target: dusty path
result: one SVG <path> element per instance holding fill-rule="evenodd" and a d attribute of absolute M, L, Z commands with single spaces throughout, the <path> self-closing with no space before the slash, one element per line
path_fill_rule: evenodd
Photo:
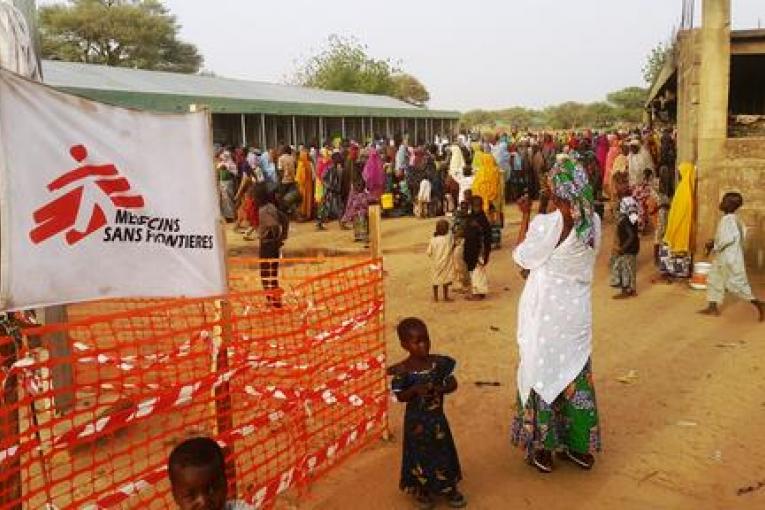
<path fill-rule="evenodd" d="M 706 319 L 693 313 L 704 305 L 704 294 L 680 285 L 651 285 L 650 240 L 644 240 L 639 277 L 639 299 L 622 302 L 613 302 L 607 282 L 607 253 L 601 253 L 594 293 L 594 371 L 602 420 L 604 451 L 592 473 L 581 472 L 569 465 L 558 464 L 555 473 L 543 477 L 522 462 L 521 453 L 509 445 L 509 423 L 514 402 L 517 350 L 515 341 L 516 303 L 523 284 L 510 258 L 510 247 L 518 229 L 514 224 L 506 228 L 503 249 L 494 253 L 489 268 L 492 297 L 484 303 L 431 303 L 428 261 L 423 253 L 435 220 L 391 219 L 383 222 L 385 261 L 389 275 L 386 283 L 389 357 L 393 362 L 403 355 L 392 330 L 398 320 L 407 315 L 421 316 L 429 325 L 435 351 L 457 358 L 460 389 L 447 403 L 447 413 L 457 441 L 465 477 L 462 487 L 473 509 L 535 508 L 548 510 L 595 509 L 655 510 L 666 509 L 765 509 L 765 325 L 756 325 L 753 309 L 741 302 L 732 302 L 720 319 Z M 314 486 L 310 495 L 299 503 L 300 509 L 412 509 L 409 499 L 397 491 L 400 456 L 400 433 L 403 405 L 392 404 L 391 425 L 395 441 L 375 444 L 335 470 Z M 316 247 L 344 250 L 359 250 L 347 231 L 314 232 L 311 225 L 297 225 L 289 242 L 288 253 L 313 253 Z M 475 381 L 499 381 L 502 387 L 476 387 Z M 617 380 L 632 370 L 637 376 L 630 385 Z M 236 252 L 250 252 L 237 241 L 231 245 Z M 763 280 L 759 280 L 757 290 L 764 296 Z M 293 507 L 283 501 L 279 507 Z"/>

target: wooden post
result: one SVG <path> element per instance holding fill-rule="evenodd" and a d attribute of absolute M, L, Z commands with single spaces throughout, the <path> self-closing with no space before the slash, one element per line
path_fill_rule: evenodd
<path fill-rule="evenodd" d="M 213 329 L 213 343 L 218 349 L 217 356 L 211 362 L 211 369 L 214 373 L 223 374 L 228 370 L 228 350 L 233 335 L 231 302 L 227 299 L 229 278 L 228 268 L 226 264 L 225 271 L 226 290 L 224 299 L 216 300 L 215 304 L 218 327 Z M 232 402 L 229 383 L 225 382 L 216 388 L 214 405 L 215 417 L 215 435 L 219 436 L 233 429 Z M 228 490 L 228 498 L 233 500 L 237 498 L 236 483 L 236 464 L 232 459 L 234 452 L 233 446 L 230 442 L 224 449 L 224 454 L 227 460 L 225 468 L 229 485 Z M 227 256 L 227 243 L 224 218 L 219 218 L 219 234 L 224 261 Z M 190 105 L 190 112 L 206 111 L 210 131 L 212 132 L 212 118 L 208 107 L 199 105 Z M 213 172 L 215 189 L 217 193 L 217 175 Z"/>
<path fill-rule="evenodd" d="M 382 246 L 381 223 L 381 205 L 377 204 L 369 205 L 368 213 L 369 215 L 369 221 L 370 255 L 373 262 L 381 266 L 380 271 L 384 273 Z M 391 441 L 393 438 L 390 431 L 388 413 L 386 413 L 386 419 L 383 425 L 381 437 L 383 441 Z M 383 390 L 386 395 L 388 391 L 387 384 L 387 380 L 383 378 Z M 380 325 L 385 325 L 384 309 L 380 316 Z M 381 300 L 384 296 L 384 291 L 375 297 Z M 386 330 L 383 328 L 383 336 Z M 384 341 L 383 345 L 388 345 Z"/>
<path fill-rule="evenodd" d="M 16 375 L 12 375 L 5 380 L 0 392 L 2 408 L 0 412 L 0 437 L 4 438 L 13 437 L 19 438 L 21 430 L 18 404 L 19 394 L 19 383 Z M 7 478 L 0 486 L 0 507 L 12 510 L 22 510 L 22 486 L 21 455 L 17 455 L 13 460 L 0 463 Z M 0 367 L 7 370 L 17 361 L 19 346 L 16 338 L 11 333 L 13 317 L 9 314 L 2 314 L 2 333 L 7 338 L 0 345 Z M 3 447 L 19 446 L 16 444 Z"/>
<path fill-rule="evenodd" d="M 381 234 L 381 204 L 374 204 L 369 206 L 369 225 L 370 245 L 371 257 L 374 259 L 382 259 L 382 248 L 381 243 L 382 239 Z"/>
<path fill-rule="evenodd" d="M 73 409 L 75 400 L 74 387 L 74 379 L 71 361 L 71 350 L 69 340 L 65 331 L 45 335 L 42 340 L 43 346 L 48 349 L 52 364 L 52 384 L 55 391 L 54 399 L 56 414 L 60 416 L 65 415 Z M 44 307 L 42 315 L 43 324 L 65 323 L 67 319 L 67 310 L 65 306 Z"/>

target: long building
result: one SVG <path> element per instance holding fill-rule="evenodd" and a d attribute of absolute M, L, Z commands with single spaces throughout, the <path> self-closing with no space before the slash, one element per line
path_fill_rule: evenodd
<path fill-rule="evenodd" d="M 83 97 L 116 105 L 159 112 L 187 112 L 192 104 L 208 107 L 212 113 L 214 141 L 220 143 L 273 147 L 282 143 L 307 143 L 339 137 L 366 140 L 372 137 L 406 135 L 413 141 L 431 140 L 437 135 L 448 135 L 454 131 L 460 113 L 419 108 L 394 98 L 386 96 L 330 91 L 286 85 L 207 76 L 161 72 L 57 61 L 42 61 L 43 82 L 58 89 Z"/>

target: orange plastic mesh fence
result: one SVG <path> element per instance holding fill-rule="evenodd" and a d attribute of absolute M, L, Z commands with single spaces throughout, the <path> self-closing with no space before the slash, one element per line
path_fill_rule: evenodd
<path fill-rule="evenodd" d="M 230 499 L 244 500 L 258 507 L 271 507 L 277 495 L 293 487 L 300 489 L 367 442 L 379 436 L 385 426 L 387 404 L 384 374 L 384 343 L 382 265 L 379 260 L 326 258 L 278 261 L 278 285 L 272 263 L 249 259 L 230 260 L 231 293 L 219 299 L 114 300 L 69 306 L 67 323 L 25 328 L 22 335 L 0 337 L 0 398 L 0 509 L 81 508 L 174 508 L 166 468 L 169 451 L 185 438 L 202 435 L 214 437 L 226 451 Z"/>

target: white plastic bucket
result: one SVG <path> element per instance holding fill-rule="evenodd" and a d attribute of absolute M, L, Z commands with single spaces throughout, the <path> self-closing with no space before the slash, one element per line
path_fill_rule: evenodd
<path fill-rule="evenodd" d="M 708 262 L 696 262 L 693 267 L 693 272 L 690 281 L 690 287 L 696 290 L 705 290 L 707 287 L 707 279 L 712 267 L 712 264 Z"/>

